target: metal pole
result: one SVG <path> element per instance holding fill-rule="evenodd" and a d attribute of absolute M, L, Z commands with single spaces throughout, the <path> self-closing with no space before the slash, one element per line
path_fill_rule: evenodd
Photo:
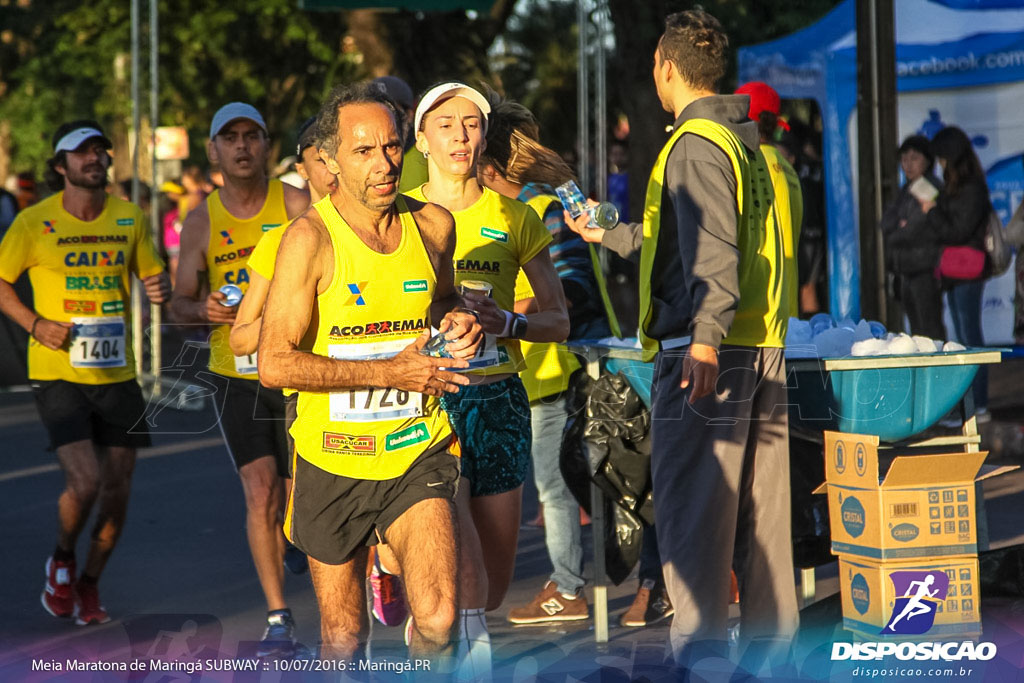
<path fill-rule="evenodd" d="M 606 66 L 605 40 L 607 33 L 607 0 L 598 0 L 595 12 L 596 35 L 594 55 L 595 65 L 595 150 L 596 194 L 599 201 L 607 200 L 607 134 L 608 130 L 607 117 Z"/>
<path fill-rule="evenodd" d="M 605 201 L 608 197 L 608 163 L 607 78 L 605 42 L 609 32 L 609 12 L 606 0 L 598 0 L 595 16 L 597 38 L 595 42 L 595 97 L 596 159 L 595 163 L 596 179 L 596 193 L 598 201 Z M 604 278 L 609 269 L 609 254 L 607 249 L 599 249 L 599 263 L 602 272 L 595 275 Z"/>
<path fill-rule="evenodd" d="M 156 148 L 156 130 L 159 122 L 158 81 L 159 51 L 159 13 L 157 0 L 150 0 L 150 103 L 152 164 L 151 171 L 151 226 L 155 244 L 162 248 L 163 232 L 161 228 L 158 196 L 159 184 Z M 150 310 L 150 371 L 153 377 L 153 396 L 159 396 L 161 392 L 160 378 L 162 361 L 162 310 L 160 305 L 151 303 Z"/>
<path fill-rule="evenodd" d="M 577 137 L 578 155 L 578 173 L 580 186 L 585 195 L 589 193 L 590 188 L 589 175 L 589 83 L 588 50 L 587 40 L 589 29 L 589 24 L 587 8 L 590 0 L 577 0 L 578 48 L 578 133 Z"/>
<path fill-rule="evenodd" d="M 140 114 L 141 110 L 139 77 L 140 65 L 140 0 L 131 0 L 130 10 L 131 24 L 131 82 L 132 114 L 134 137 L 132 156 L 132 202 L 138 207 L 140 200 L 139 165 L 139 157 L 141 130 Z M 143 371 L 142 308 L 141 302 L 142 288 L 139 280 L 133 277 L 131 288 L 132 339 L 136 374 L 140 381 Z"/>

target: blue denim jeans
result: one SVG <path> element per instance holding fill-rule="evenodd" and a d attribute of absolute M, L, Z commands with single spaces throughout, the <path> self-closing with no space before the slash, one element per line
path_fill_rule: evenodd
<path fill-rule="evenodd" d="M 962 344 L 969 347 L 979 347 L 984 345 L 981 322 L 984 280 L 957 285 L 948 291 L 948 301 L 956 339 Z M 972 385 L 975 408 L 979 410 L 987 408 L 988 398 L 987 366 L 981 364 Z"/>
<path fill-rule="evenodd" d="M 569 490 L 561 472 L 559 462 L 562 438 L 568 415 L 567 398 L 563 395 L 552 401 L 552 396 L 531 403 L 532 439 L 532 454 L 535 482 L 540 502 L 543 506 L 545 542 L 554 570 L 550 578 L 563 593 L 572 593 L 582 588 L 585 582 L 582 576 L 583 556 L 578 503 Z"/>

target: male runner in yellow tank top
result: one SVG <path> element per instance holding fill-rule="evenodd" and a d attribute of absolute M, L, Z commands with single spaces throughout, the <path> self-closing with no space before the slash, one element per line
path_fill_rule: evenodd
<path fill-rule="evenodd" d="M 268 134 L 262 117 L 253 106 L 237 102 L 223 106 L 213 117 L 207 149 L 212 162 L 222 168 L 225 184 L 188 215 L 182 228 L 179 266 L 172 301 L 172 313 L 179 323 L 215 325 L 210 338 L 210 371 L 197 378 L 216 387 L 214 405 L 226 445 L 241 479 L 246 502 L 248 542 L 268 607 L 267 627 L 257 654 L 261 656 L 292 649 L 294 624 L 283 595 L 283 567 L 284 539 L 279 528 L 284 499 L 282 477 L 287 476 L 287 449 L 284 430 L 284 404 L 280 392 L 260 391 L 254 356 L 235 357 L 229 346 L 229 331 L 239 306 L 225 306 L 225 295 L 218 290 L 227 283 L 245 291 L 249 283 L 248 258 L 263 233 L 288 221 L 309 207 L 308 193 L 267 177 Z"/>
<path fill-rule="evenodd" d="M 28 372 L 41 418 L 65 476 L 65 487 L 58 500 L 58 540 L 53 554 L 46 562 L 47 581 L 40 602 L 54 617 L 75 617 L 79 626 L 110 621 L 98 595 L 97 582 L 123 528 L 137 448 L 151 445 L 143 416 L 145 405 L 136 377 L 132 351 L 130 294 L 132 274 L 141 277 L 151 302 L 162 303 L 171 289 L 140 208 L 106 193 L 111 143 L 94 121 L 82 120 L 60 125 L 53 138 L 54 156 L 48 163 L 55 176 L 50 183 L 58 193 L 19 213 L 0 245 L 0 310 L 29 332 Z M 76 582 L 75 545 L 94 505 L 98 508 L 88 555 Z M 12 285 L 27 269 L 35 298 L 33 309 L 21 302 Z"/>
<path fill-rule="evenodd" d="M 402 571 L 412 618 L 408 635 L 411 651 L 420 655 L 449 655 L 456 605 L 456 550 L 453 503 L 460 464 L 448 451 L 452 431 L 437 398 L 470 382 L 465 376 L 444 369 L 466 368 L 483 335 L 473 313 L 454 310 L 458 303 L 452 263 L 456 235 L 451 214 L 438 206 L 401 197 L 397 190 L 403 151 L 394 104 L 379 90 L 366 84 L 334 90 L 318 114 L 322 152 L 330 170 L 338 174 L 339 188 L 285 230 L 265 311 L 259 350 L 259 372 L 264 385 L 299 389 L 298 417 L 291 431 L 296 441 L 293 488 L 286 519 L 286 532 L 293 543 L 306 552 L 321 614 L 322 657 L 351 659 L 365 637 L 364 571 L 368 544 L 388 543 Z M 450 360 L 421 355 L 432 325 L 448 333 Z"/>

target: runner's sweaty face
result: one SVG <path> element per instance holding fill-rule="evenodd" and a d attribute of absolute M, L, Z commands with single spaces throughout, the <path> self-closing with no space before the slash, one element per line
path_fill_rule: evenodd
<path fill-rule="evenodd" d="M 422 151 L 429 151 L 429 169 L 436 167 L 444 175 L 459 178 L 475 176 L 480 155 L 485 146 L 483 116 L 478 106 L 462 96 L 453 96 L 431 110 L 423 117 L 422 130 L 417 133 L 417 147 Z"/>
<path fill-rule="evenodd" d="M 93 138 L 80 145 L 77 150 L 66 152 L 63 168 L 66 181 L 69 185 L 85 189 L 95 190 L 104 188 L 107 183 L 107 171 L 111 161 L 109 154 L 105 146 L 99 139 Z"/>
<path fill-rule="evenodd" d="M 338 115 L 338 147 L 333 160 L 337 165 L 337 177 L 340 195 L 352 198 L 372 210 L 386 209 L 395 201 L 398 191 L 398 183 L 401 172 L 403 148 L 393 113 L 386 106 L 376 103 L 360 103 L 341 106 Z"/>
<path fill-rule="evenodd" d="M 266 164 L 269 151 L 269 142 L 265 132 L 258 124 L 247 119 L 238 119 L 226 124 L 208 145 L 208 152 L 212 162 L 220 167 L 226 177 L 242 180 L 255 178 L 266 173 Z"/>

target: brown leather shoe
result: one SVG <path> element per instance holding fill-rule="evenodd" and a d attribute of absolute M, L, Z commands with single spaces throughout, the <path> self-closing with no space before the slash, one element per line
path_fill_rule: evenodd
<path fill-rule="evenodd" d="M 509 610 L 508 621 L 514 624 L 530 624 L 584 620 L 589 617 L 589 609 L 585 595 L 580 591 L 574 599 L 567 598 L 559 591 L 557 586 L 554 582 L 548 581 L 540 592 L 527 605 Z"/>
<path fill-rule="evenodd" d="M 674 614 L 674 609 L 670 602 L 664 586 L 657 586 L 655 581 L 648 579 L 643 581 L 631 606 L 621 617 L 620 624 L 624 627 L 643 627 L 657 622 Z"/>

